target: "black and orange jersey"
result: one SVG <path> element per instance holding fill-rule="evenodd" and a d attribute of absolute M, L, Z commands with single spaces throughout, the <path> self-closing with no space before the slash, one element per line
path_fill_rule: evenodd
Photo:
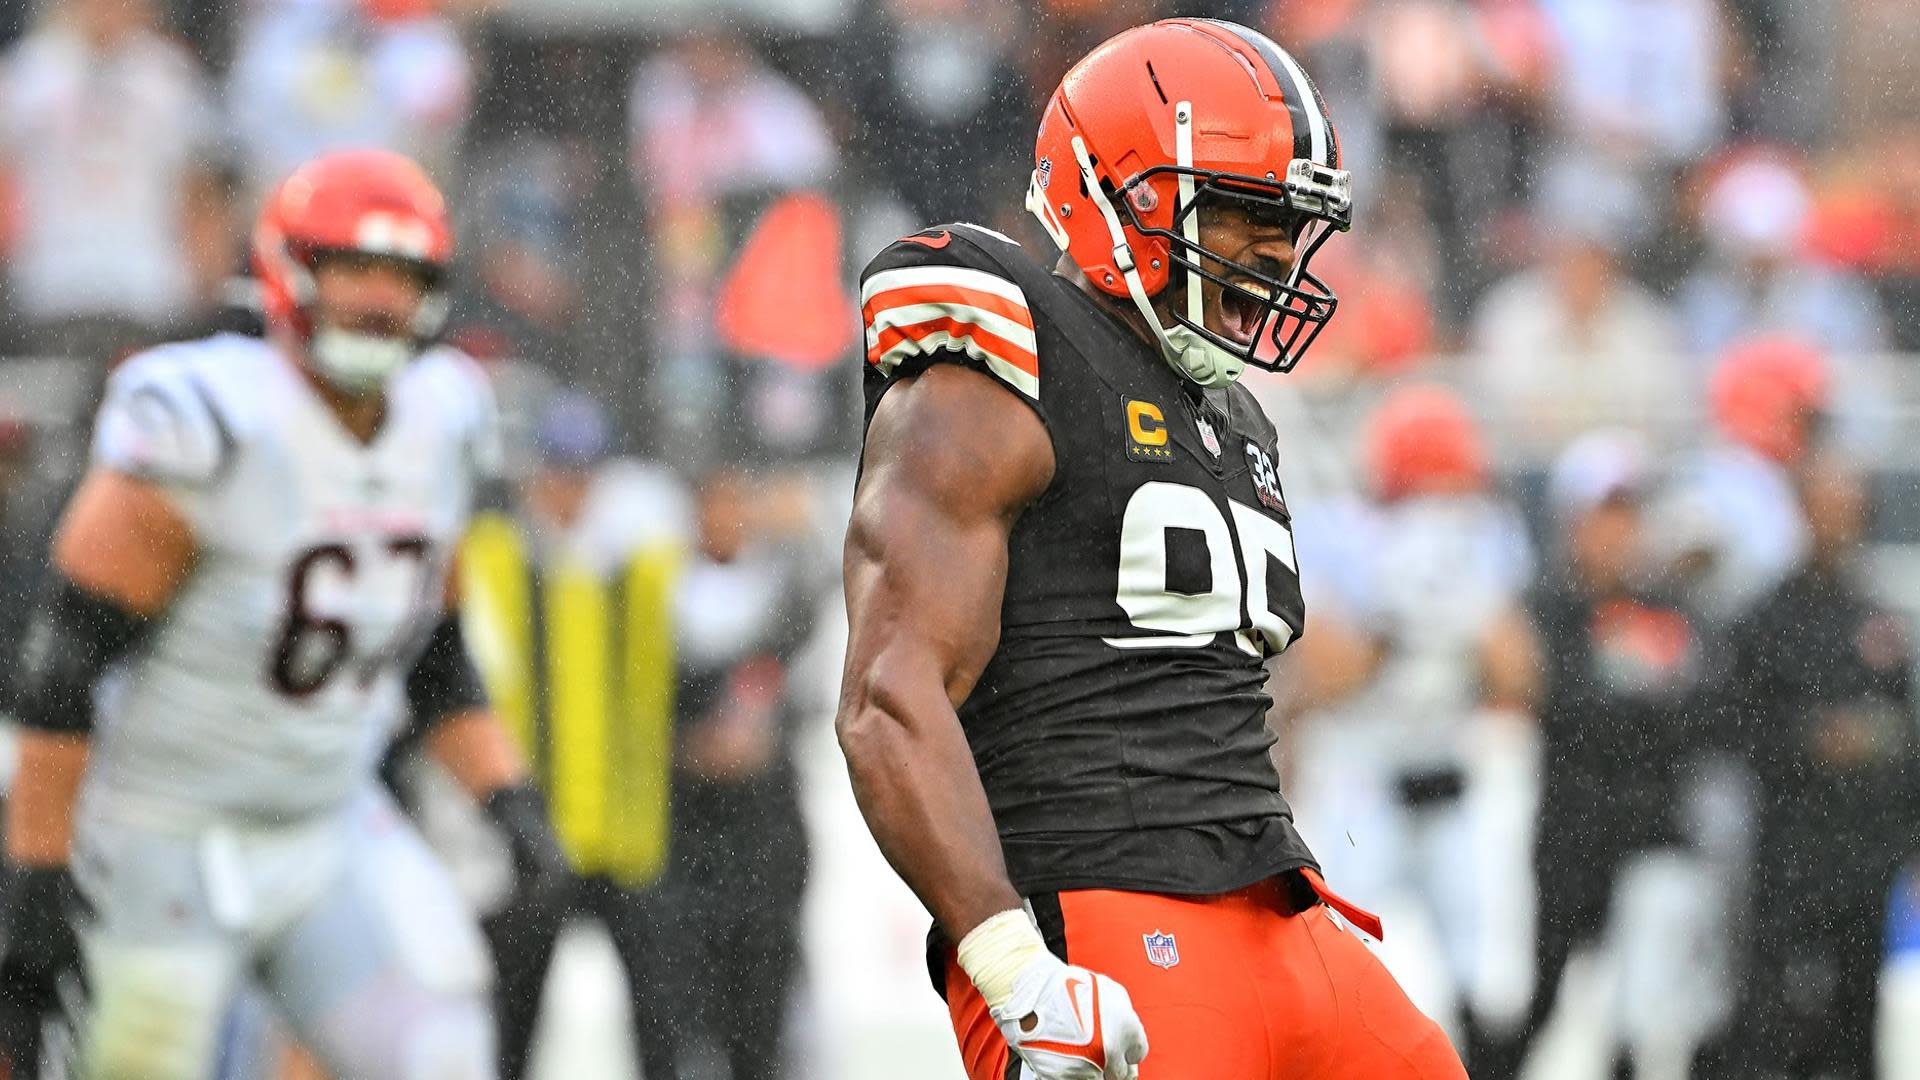
<path fill-rule="evenodd" d="M 1245 387 L 1204 391 L 1177 375 L 1155 349 L 1069 280 L 1055 275 L 1006 237 L 975 226 L 949 224 L 905 239 L 880 252 L 863 274 L 868 419 L 892 383 L 941 361 L 970 365 L 993 377 L 1038 414 L 1050 433 L 1057 469 L 1047 489 L 1013 527 L 999 645 L 959 713 L 996 820 L 1012 880 L 1024 892 L 1106 888 L 1203 894 L 1226 892 L 1313 861 L 1295 830 L 1271 758 L 1265 661 L 1301 633 L 1303 610 L 1288 512 L 1277 476 L 1276 431 Z"/>

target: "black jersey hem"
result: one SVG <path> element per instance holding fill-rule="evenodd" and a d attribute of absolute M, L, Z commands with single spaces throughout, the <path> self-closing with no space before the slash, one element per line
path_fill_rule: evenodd
<path fill-rule="evenodd" d="M 1309 867 L 1317 872 L 1322 868 L 1311 857 L 1293 856 L 1264 865 L 1261 869 L 1203 884 L 1172 878 L 1069 875 L 1057 877 L 1038 877 L 1015 882 L 1016 889 L 1022 896 L 1090 890 L 1107 890 L 1181 896 L 1215 896 L 1235 892 L 1276 876 Z"/>

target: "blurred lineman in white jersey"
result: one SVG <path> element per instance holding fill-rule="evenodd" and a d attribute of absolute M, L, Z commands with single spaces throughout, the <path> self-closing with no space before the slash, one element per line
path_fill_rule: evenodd
<path fill-rule="evenodd" d="M 74 1037 L 42 1054 L 90 1079 L 205 1080 L 217 1070 L 222 1033 L 236 992 L 253 980 L 329 1073 L 358 1080 L 488 1080 L 494 1075 L 488 955 L 448 878 L 375 781 L 374 765 L 402 722 L 423 728 L 426 745 L 488 810 L 512 843 L 523 890 L 555 885 L 565 864 L 522 762 L 489 710 L 467 657 L 447 585 L 450 560 L 496 452 L 491 393 L 471 359 L 431 344 L 444 312 L 440 286 L 453 246 L 442 196 L 413 162 L 381 151 L 326 154 L 297 170 L 269 199 L 252 241 L 270 329 L 267 339 L 225 336 L 161 347 L 131 359 L 113 376 L 97 423 L 92 463 L 53 541 L 54 584 L 27 639 L 21 770 L 8 813 L 7 852 L 22 870 L 8 896 L 10 976 L 44 991 L 50 1011 L 63 1012 Z"/>
<path fill-rule="evenodd" d="M 1492 492 L 1481 436 L 1460 401 L 1438 387 L 1412 386 L 1389 395 L 1369 421 L 1365 452 L 1375 499 L 1329 513 L 1319 529 L 1323 542 L 1301 533 L 1302 563 L 1325 571 L 1307 582 L 1318 628 L 1301 641 L 1301 661 L 1321 684 L 1300 725 L 1294 758 L 1299 826 L 1333 878 L 1394 928 L 1380 954 L 1416 1003 L 1454 1033 L 1471 1070 L 1482 1021 L 1500 1021 L 1523 1009 L 1531 970 L 1529 906 L 1534 743 L 1529 710 L 1539 681 L 1537 639 L 1524 611 L 1535 558 L 1516 509 Z"/>

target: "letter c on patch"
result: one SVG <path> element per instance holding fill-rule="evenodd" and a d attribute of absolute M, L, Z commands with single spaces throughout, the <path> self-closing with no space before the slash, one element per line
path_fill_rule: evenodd
<path fill-rule="evenodd" d="M 1162 446 L 1168 442 L 1169 437 L 1164 416 L 1159 407 L 1150 402 L 1129 399 L 1126 408 L 1130 436 L 1138 444 L 1144 446 Z"/>

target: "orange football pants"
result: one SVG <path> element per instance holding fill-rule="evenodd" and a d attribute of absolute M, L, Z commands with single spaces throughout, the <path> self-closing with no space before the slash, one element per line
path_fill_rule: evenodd
<path fill-rule="evenodd" d="M 1466 1080 L 1466 1073 L 1440 1027 L 1417 1010 L 1367 946 L 1333 917 L 1315 893 L 1346 909 L 1317 879 L 1295 872 L 1229 894 L 1194 897 L 1098 890 L 1067 892 L 1034 904 L 1041 929 L 1056 952 L 1063 941 L 1066 961 L 1116 979 L 1127 988 L 1147 1033 L 1151 1050 L 1140 1068 L 1140 1080 Z M 945 980 L 949 1010 L 969 1080 L 1020 1080 L 1020 1069 L 979 995 L 948 949 Z M 1162 934 L 1173 937 L 1170 953 L 1163 938 L 1154 963 L 1145 939 Z M 1371 917 L 1354 912 L 1361 924 Z"/>

